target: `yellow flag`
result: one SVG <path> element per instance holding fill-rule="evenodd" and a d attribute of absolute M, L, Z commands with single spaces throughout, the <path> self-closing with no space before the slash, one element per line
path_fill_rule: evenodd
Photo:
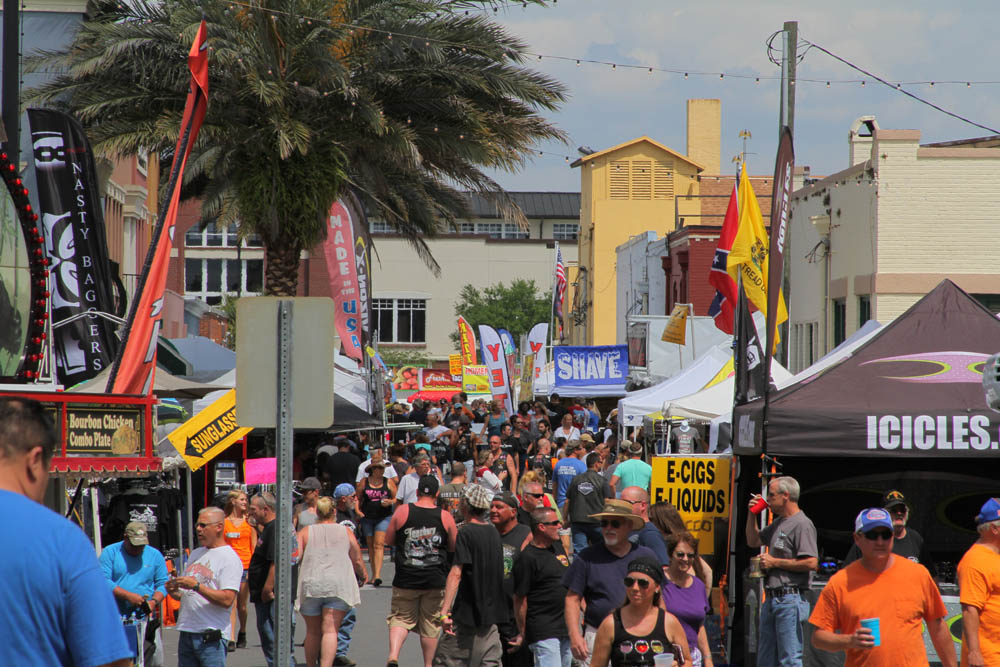
<path fill-rule="evenodd" d="M 738 192 L 739 224 L 727 262 L 727 270 L 733 280 L 739 282 L 740 276 L 748 299 L 766 316 L 767 312 L 768 268 L 768 257 L 769 241 L 757 200 L 746 171 L 746 167 L 744 162 Z M 779 293 L 777 321 L 779 325 L 788 319 L 783 295 Z M 776 333 L 775 344 L 779 340 Z"/>
<path fill-rule="evenodd" d="M 686 343 L 686 324 L 689 311 L 688 305 L 684 304 L 675 304 L 669 320 L 666 324 L 661 336 L 661 341 L 683 345 Z"/>

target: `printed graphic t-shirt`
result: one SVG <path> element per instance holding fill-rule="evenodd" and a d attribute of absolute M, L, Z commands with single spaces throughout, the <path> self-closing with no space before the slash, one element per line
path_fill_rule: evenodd
<path fill-rule="evenodd" d="M 201 585 L 220 590 L 239 590 L 243 572 L 243 567 L 239 557 L 230 546 L 224 545 L 210 549 L 201 546 L 190 553 L 190 560 L 182 576 L 194 576 Z M 223 636 L 231 636 L 230 617 L 229 609 L 211 603 L 199 592 L 185 590 L 182 595 L 180 619 L 176 626 L 179 631 L 199 632 L 209 629 L 218 629 L 223 631 Z"/>

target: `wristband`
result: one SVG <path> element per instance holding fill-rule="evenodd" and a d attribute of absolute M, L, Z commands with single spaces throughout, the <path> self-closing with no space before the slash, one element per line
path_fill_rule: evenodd
<path fill-rule="evenodd" d="M 451 614 L 449 613 L 443 612 L 438 615 L 438 620 L 443 621 L 451 618 Z"/>

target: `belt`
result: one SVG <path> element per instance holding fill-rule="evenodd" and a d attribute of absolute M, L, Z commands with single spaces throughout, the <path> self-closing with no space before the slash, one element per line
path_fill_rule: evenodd
<path fill-rule="evenodd" d="M 768 594 L 773 596 L 794 595 L 802 594 L 805 590 L 798 587 L 792 586 L 786 586 L 782 587 L 766 588 Z"/>

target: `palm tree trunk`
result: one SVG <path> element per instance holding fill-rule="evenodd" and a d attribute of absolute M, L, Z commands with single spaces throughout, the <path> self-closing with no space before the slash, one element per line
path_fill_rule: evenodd
<path fill-rule="evenodd" d="M 264 294 L 268 296 L 280 296 L 293 297 L 297 295 L 299 264 L 301 249 L 295 242 L 289 243 L 267 243 L 266 248 L 266 258 Z"/>

